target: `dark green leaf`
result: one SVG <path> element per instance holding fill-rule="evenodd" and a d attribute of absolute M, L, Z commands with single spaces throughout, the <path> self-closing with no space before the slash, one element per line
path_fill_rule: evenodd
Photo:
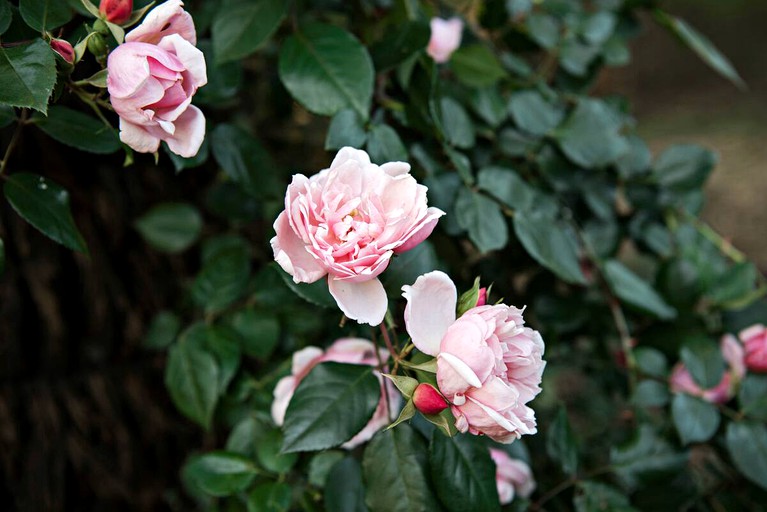
<path fill-rule="evenodd" d="M 538 210 L 532 211 L 516 211 L 514 218 L 514 229 L 517 237 L 527 251 L 534 259 L 566 281 L 575 284 L 585 284 L 586 281 L 580 269 L 577 246 L 572 235 L 566 227 L 548 215 L 542 213 Z"/>
<path fill-rule="evenodd" d="M 280 482 L 261 484 L 254 488 L 248 495 L 247 508 L 247 512 L 284 512 L 290 510 L 293 492 L 291 487 L 288 483 Z"/>
<path fill-rule="evenodd" d="M 289 3 L 282 0 L 225 0 L 214 18 L 211 30 L 213 46 L 217 63 L 222 63 L 242 58 L 254 52 L 267 41 L 279 26 L 286 13 Z"/>
<path fill-rule="evenodd" d="M 541 138 L 511 128 L 507 128 L 500 133 L 499 144 L 501 152 L 509 156 L 516 157 L 522 157 L 527 156 L 534 151 L 536 147 L 540 144 Z"/>
<path fill-rule="evenodd" d="M 694 52 L 709 66 L 722 76 L 726 78 L 739 87 L 745 88 L 745 84 L 735 68 L 727 58 L 715 47 L 711 41 L 683 20 L 670 15 L 660 10 L 655 10 L 655 17 L 658 22 L 676 36 L 677 36 L 682 43 Z"/>
<path fill-rule="evenodd" d="M 632 399 L 633 403 L 641 407 L 663 407 L 667 405 L 669 400 L 669 390 L 667 384 L 652 380 L 644 380 L 638 384 Z"/>
<path fill-rule="evenodd" d="M 256 468 L 250 460 L 238 454 L 222 451 L 216 451 L 195 458 L 189 461 L 183 470 L 186 476 L 200 487 L 206 493 L 213 496 L 227 496 L 242 491 L 250 485 L 256 476 Z"/>
<path fill-rule="evenodd" d="M 154 316 L 144 340 L 144 347 L 155 350 L 161 350 L 166 348 L 171 345 L 179 331 L 181 326 L 181 320 L 173 313 L 169 311 L 161 311 Z"/>
<path fill-rule="evenodd" d="M 582 481 L 577 484 L 577 493 L 573 500 L 573 502 L 576 512 L 633 512 L 634 510 L 630 505 L 629 501 L 625 494 L 607 485 L 598 482 Z"/>
<path fill-rule="evenodd" d="M 203 223 L 201 215 L 194 206 L 186 203 L 165 203 L 155 206 L 135 221 L 135 227 L 146 241 L 156 249 L 170 253 L 179 253 L 189 248 L 198 238 L 201 232 Z"/>
<path fill-rule="evenodd" d="M 604 263 L 604 276 L 611 290 L 622 300 L 645 311 L 649 312 L 662 319 L 670 319 L 676 317 L 676 310 L 672 307 L 645 281 L 630 270 L 617 260 L 610 260 Z"/>
<path fill-rule="evenodd" d="M 542 136 L 547 134 L 553 129 L 558 126 L 564 117 L 564 109 L 560 107 L 553 105 L 543 98 L 541 94 L 536 91 L 529 90 L 517 92 L 512 96 L 509 102 L 509 110 L 516 125 L 523 130 L 534 135 Z"/>
<path fill-rule="evenodd" d="M 366 50 L 353 35 L 335 26 L 318 24 L 312 24 L 302 28 L 284 42 L 280 53 L 279 66 L 279 75 L 284 85 L 296 100 L 309 110 L 320 115 L 332 115 L 345 108 L 353 108 L 363 119 L 367 120 L 373 91 L 374 71 L 372 61 Z"/>
<path fill-rule="evenodd" d="M 259 142 L 241 128 L 227 124 L 219 124 L 211 134 L 211 144 L 215 159 L 229 178 L 249 193 L 257 197 L 262 197 L 272 195 L 278 197 L 284 193 L 284 186 L 278 178 L 278 173 L 269 155 Z"/>
<path fill-rule="evenodd" d="M 438 266 L 438 262 L 434 246 L 427 240 L 412 249 L 397 255 L 393 258 L 386 271 L 381 277 L 382 282 L 392 298 L 397 298 L 401 297 L 401 286 L 413 284 L 419 276 L 436 269 Z M 334 303 L 331 307 L 335 307 Z"/>
<path fill-rule="evenodd" d="M 365 131 L 364 123 L 358 114 L 353 109 L 345 109 L 340 111 L 332 118 L 325 141 L 325 149 L 330 150 L 336 150 L 346 146 L 357 148 L 361 148 L 367 140 L 368 135 Z M 399 144 L 402 144 L 400 140 Z"/>
<path fill-rule="evenodd" d="M 32 43 L 8 48 L 0 46 L 0 104 L 18 107 L 29 107 L 46 114 L 48 101 L 56 81 L 56 66 L 54 53 L 50 48 L 48 43 L 41 39 L 36 39 Z"/>
<path fill-rule="evenodd" d="M 544 14 L 535 13 L 529 16 L 527 20 L 527 25 L 529 36 L 544 49 L 551 49 L 558 43 L 560 34 L 559 24 L 554 17 Z"/>
<path fill-rule="evenodd" d="M 240 297 L 247 287 L 247 280 L 250 274 L 250 266 L 249 255 L 239 247 L 222 251 L 205 264 L 193 283 L 192 294 L 195 302 L 209 312 L 214 312 L 222 310 Z"/>
<path fill-rule="evenodd" d="M 365 489 L 363 483 L 360 463 L 352 457 L 347 457 L 334 465 L 328 475 L 324 496 L 325 510 L 339 512 L 368 512 L 365 503 Z"/>
<path fill-rule="evenodd" d="M 298 296 L 304 300 L 314 305 L 326 308 L 337 308 L 336 300 L 330 294 L 328 288 L 328 284 L 326 279 L 321 279 L 313 283 L 295 283 L 290 275 L 280 268 L 275 268 L 275 271 L 278 272 L 281 278 L 290 289 Z"/>
<path fill-rule="evenodd" d="M 500 510 L 495 481 L 496 466 L 492 460 L 486 445 L 473 436 L 459 435 L 452 437 L 445 436 L 442 432 L 435 430 L 432 435 L 430 449 L 430 463 L 432 479 L 438 496 L 446 509 L 451 512 L 461 512 L 471 510 L 478 510 L 490 512 Z"/>
<path fill-rule="evenodd" d="M 642 174 L 649 170 L 651 164 L 652 156 L 647 144 L 639 137 L 633 135 L 626 138 L 630 148 L 616 162 L 616 167 L 621 176 L 626 179 Z"/>
<path fill-rule="evenodd" d="M 370 52 L 377 71 L 381 72 L 396 66 L 405 61 L 412 55 L 426 48 L 430 37 L 430 26 L 424 21 L 409 21 L 394 26 L 392 30 L 386 31 L 384 38 L 371 47 Z"/>
<path fill-rule="evenodd" d="M 683 191 L 701 188 L 717 161 L 716 155 L 710 151 L 702 147 L 694 145 L 675 145 L 663 152 L 656 161 L 653 167 L 653 173 L 660 185 L 674 190 Z"/>
<path fill-rule="evenodd" d="M 182 341 L 170 348 L 165 374 L 165 384 L 176 407 L 186 416 L 208 430 L 218 396 L 220 370 L 214 356 L 195 343 Z"/>
<path fill-rule="evenodd" d="M 450 64 L 458 79 L 470 87 L 486 87 L 494 84 L 499 80 L 507 76 L 507 73 L 501 65 L 492 51 L 483 45 L 479 44 L 475 44 L 460 48 L 452 55 Z"/>
<path fill-rule="evenodd" d="M 628 142 L 619 132 L 622 123 L 604 102 L 600 100 L 588 98 L 580 100 L 575 109 L 555 133 L 555 137 L 558 139 L 560 146 L 569 159 L 585 168 L 602 167 L 615 162 L 620 157 L 629 150 Z"/>
<path fill-rule="evenodd" d="M 725 370 L 725 363 L 719 346 L 714 340 L 704 336 L 695 336 L 685 341 L 680 351 L 680 357 L 685 366 L 697 384 L 703 389 L 709 389 L 718 385 L 722 378 Z"/>
<path fill-rule="evenodd" d="M 373 163 L 381 164 L 394 161 L 407 161 L 408 157 L 407 150 L 397 133 L 394 129 L 387 125 L 376 125 L 371 129 L 367 139 L 367 150 Z"/>
<path fill-rule="evenodd" d="M 672 417 L 678 433 L 683 444 L 708 441 L 716 432 L 721 420 L 719 412 L 715 405 L 684 393 L 679 393 L 674 396 L 672 403 Z"/>
<path fill-rule="evenodd" d="M 580 32 L 583 38 L 592 45 L 600 45 L 606 42 L 612 34 L 615 28 L 617 21 L 615 14 L 605 11 L 598 11 L 587 16 L 580 28 Z"/>
<path fill-rule="evenodd" d="M 479 251 L 483 253 L 503 248 L 508 242 L 508 225 L 499 205 L 489 197 L 466 188 L 462 188 L 459 192 L 455 205 L 455 214 L 459 225 L 468 232 L 469 239 L 474 243 Z"/>
<path fill-rule="evenodd" d="M 239 334 L 244 352 L 252 357 L 266 360 L 271 355 L 279 340 L 280 329 L 279 324 L 273 312 L 259 311 L 252 307 L 247 307 L 236 312 L 227 318 L 228 324 Z"/>
<path fill-rule="evenodd" d="M 551 458 L 558 462 L 564 473 L 573 476 L 576 474 L 578 467 L 578 450 L 575 437 L 570 425 L 567 415 L 567 411 L 564 407 L 560 407 L 556 417 L 550 426 L 547 434 L 546 443 L 546 451 Z"/>
<path fill-rule="evenodd" d="M 653 377 L 664 379 L 668 376 L 668 364 L 665 355 L 658 350 L 648 347 L 639 347 L 633 352 L 639 369 L 643 374 Z"/>
<path fill-rule="evenodd" d="M 219 367 L 219 395 L 223 395 L 227 387 L 239 369 L 241 358 L 241 352 L 239 344 L 237 334 L 230 329 L 220 326 L 207 326 L 201 323 L 195 325 L 182 334 L 182 338 L 187 338 L 193 335 L 198 336 L 198 342 L 202 342 L 205 349 L 216 357 Z"/>
<path fill-rule="evenodd" d="M 120 149 L 121 145 L 117 135 L 114 129 L 95 118 L 63 106 L 56 105 L 49 107 L 47 117 L 36 113 L 32 118 L 32 122 L 52 138 L 66 145 L 85 151 L 98 154 L 110 154 Z"/>
<path fill-rule="evenodd" d="M 283 437 L 281 431 L 277 429 L 273 429 L 263 434 L 256 445 L 256 455 L 259 462 L 265 469 L 274 473 L 283 474 L 289 471 L 294 465 L 298 459 L 298 455 L 294 453 L 288 453 L 282 454 L 280 451 L 283 441 Z"/>
<path fill-rule="evenodd" d="M 72 18 L 73 13 L 69 5 L 65 2 L 61 0 L 19 0 L 19 9 L 21 16 L 30 27 L 40 32 L 49 31 L 65 24 Z"/>
<path fill-rule="evenodd" d="M 485 88 L 473 89 L 470 96 L 470 104 L 473 110 L 486 122 L 493 128 L 498 127 L 505 119 L 507 115 L 506 110 L 506 106 L 503 98 L 495 87 L 483 87 Z"/>
<path fill-rule="evenodd" d="M 195 104 L 208 105 L 215 108 L 231 104 L 230 100 L 234 99 L 241 88 L 243 83 L 243 65 L 239 62 L 215 63 L 213 43 L 208 39 L 198 40 L 197 47 L 203 52 L 206 62 L 208 83 L 197 91 L 194 98 Z"/>
<path fill-rule="evenodd" d="M 460 317 L 468 310 L 476 307 L 479 298 L 480 284 L 480 279 L 478 276 L 474 282 L 472 288 L 463 293 L 458 300 L 456 316 Z"/>
<path fill-rule="evenodd" d="M 255 455 L 255 446 L 263 433 L 268 428 L 263 423 L 253 416 L 247 416 L 235 425 L 226 441 L 225 448 L 228 451 L 251 457 Z"/>
<path fill-rule="evenodd" d="M 577 77 L 586 77 L 590 66 L 600 53 L 600 48 L 582 43 L 576 40 L 569 40 L 563 46 L 560 53 L 560 62 L 564 70 Z"/>
<path fill-rule="evenodd" d="M 310 483 L 314 486 L 323 489 L 328 481 L 329 475 L 335 465 L 345 457 L 345 452 L 338 450 L 328 450 L 317 453 L 313 456 L 309 464 L 308 477 Z M 329 481 L 331 485 L 335 483 L 336 485 L 333 491 L 342 490 L 346 480 L 342 478 L 339 482 Z M 341 490 L 338 488 L 340 483 Z M 326 499 L 328 494 L 326 491 Z"/>
<path fill-rule="evenodd" d="M 763 421 L 767 421 L 767 375 L 757 375 L 753 373 L 749 373 L 745 377 L 741 384 L 738 396 L 738 400 L 742 411 L 750 417 Z"/>
<path fill-rule="evenodd" d="M 363 429 L 371 418 L 380 400 L 381 387 L 370 366 L 335 363 L 330 362 L 317 365 L 301 382 L 290 401 L 285 418 L 283 452 L 292 452 L 320 450 L 337 446 L 347 441 Z"/>
<path fill-rule="evenodd" d="M 715 304 L 725 306 L 732 304 L 742 307 L 741 300 L 746 299 L 752 294 L 758 276 L 758 272 L 754 264 L 750 262 L 744 262 L 733 265 L 714 284 L 706 293 L 707 297 Z"/>
<path fill-rule="evenodd" d="M 53 240 L 73 250 L 87 253 L 87 247 L 75 224 L 70 211 L 69 198 L 68 192 L 57 184 L 47 179 L 37 175 L 26 173 L 16 173 L 7 178 L 4 188 L 4 195 L 16 212 L 29 223 Z"/>
<path fill-rule="evenodd" d="M 15 112 L 13 108 L 9 106 L 5 105 L 0 105 L 0 129 L 4 128 L 8 126 L 17 120 Z"/>
<path fill-rule="evenodd" d="M 448 143 L 456 147 L 466 149 L 473 147 L 475 143 L 475 129 L 470 117 L 461 104 L 457 101 L 449 97 L 443 97 L 440 101 L 440 121 L 444 135 Z"/>
<path fill-rule="evenodd" d="M 9 27 L 12 21 L 12 10 L 11 5 L 5 0 L 0 0 L 0 35 L 2 35 Z"/>
<path fill-rule="evenodd" d="M 161 146 L 172 162 L 176 172 L 179 173 L 184 170 L 198 167 L 207 162 L 210 155 L 210 141 L 209 137 L 205 137 L 200 148 L 195 156 L 187 158 L 183 157 L 171 151 L 164 141 Z"/>
<path fill-rule="evenodd" d="M 259 218 L 261 214 L 261 202 L 255 198 L 241 187 L 234 183 L 230 182 L 220 182 L 212 185 L 208 190 L 205 199 L 205 205 L 209 212 L 219 217 L 232 221 L 239 221 L 252 222 Z"/>
<path fill-rule="evenodd" d="M 767 428 L 761 423 L 745 422 L 732 422 L 727 426 L 726 439 L 728 451 L 737 469 L 750 480 L 767 491 Z"/>
<path fill-rule="evenodd" d="M 634 439 L 623 445 L 612 448 L 610 458 L 616 475 L 629 490 L 635 489 L 642 481 L 647 483 L 674 476 L 685 466 L 687 459 L 687 454 L 675 452 L 667 442 L 658 436 L 650 425 L 641 425 Z"/>
<path fill-rule="evenodd" d="M 366 486 L 366 503 L 372 512 L 429 512 L 437 510 L 437 503 L 429 488 L 425 469 L 427 465 L 427 451 L 424 440 L 408 424 L 401 424 L 397 428 L 379 432 L 368 445 L 363 456 L 363 473 Z"/>

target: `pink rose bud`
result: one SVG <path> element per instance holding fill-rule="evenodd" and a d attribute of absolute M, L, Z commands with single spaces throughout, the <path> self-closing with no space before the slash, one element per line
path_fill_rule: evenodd
<path fill-rule="evenodd" d="M 99 11 L 105 18 L 109 22 L 119 25 L 126 22 L 130 17 L 133 10 L 133 0 L 101 0 L 99 7 Z"/>
<path fill-rule="evenodd" d="M 51 39 L 50 44 L 51 48 L 63 59 L 68 63 L 73 64 L 75 59 L 75 54 L 73 46 L 67 41 L 62 39 Z"/>
<path fill-rule="evenodd" d="M 479 290 L 477 302 L 475 306 L 476 307 L 482 306 L 486 305 L 487 299 L 487 287 L 483 287 L 479 289 Z"/>
<path fill-rule="evenodd" d="M 431 29 L 431 37 L 427 49 L 428 54 L 436 63 L 444 63 L 448 61 L 455 50 L 460 46 L 461 42 L 463 27 L 463 23 L 461 19 L 457 18 L 453 18 L 446 20 L 439 18 L 432 18 L 430 23 Z"/>
<path fill-rule="evenodd" d="M 415 406 L 421 413 L 430 415 L 437 414 L 448 407 L 447 403 L 440 393 L 432 386 L 421 382 L 415 389 L 412 399 Z"/>
<path fill-rule="evenodd" d="M 745 346 L 745 364 L 748 369 L 757 372 L 767 372 L 767 328 L 761 324 L 756 324 L 740 332 L 739 337 Z"/>
<path fill-rule="evenodd" d="M 507 453 L 501 450 L 490 448 L 490 455 L 496 465 L 496 483 L 500 504 L 504 505 L 512 502 L 515 496 L 518 495 L 523 498 L 529 497 L 535 489 L 536 483 L 533 477 L 531 469 L 524 461 L 516 459 L 512 459 Z"/>
<path fill-rule="evenodd" d="M 719 383 L 711 389 L 701 389 L 683 363 L 678 363 L 673 369 L 670 378 L 671 391 L 677 393 L 681 392 L 701 398 L 706 401 L 718 404 L 723 404 L 729 401 L 735 394 L 736 383 L 741 380 L 745 374 L 744 352 L 742 347 L 732 335 L 727 334 L 721 339 L 720 348 L 723 358 L 728 366 Z"/>

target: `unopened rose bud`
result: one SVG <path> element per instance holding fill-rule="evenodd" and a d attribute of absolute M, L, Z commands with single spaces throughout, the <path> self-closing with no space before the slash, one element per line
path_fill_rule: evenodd
<path fill-rule="evenodd" d="M 54 39 L 56 38 L 50 40 L 50 45 L 54 52 L 55 52 L 63 59 L 70 64 L 73 64 L 75 59 L 75 52 L 73 47 L 68 41 L 61 39 Z"/>
<path fill-rule="evenodd" d="M 486 305 L 487 301 L 487 287 L 483 287 L 479 289 L 478 295 L 477 302 L 475 307 Z"/>
<path fill-rule="evenodd" d="M 437 414 L 447 408 L 448 404 L 442 396 L 432 385 L 421 383 L 416 388 L 413 394 L 412 399 L 415 406 L 421 413 L 430 415 Z"/>
<path fill-rule="evenodd" d="M 87 47 L 91 54 L 97 57 L 104 57 L 107 52 L 107 46 L 105 41 L 102 35 L 98 33 L 93 33 L 89 38 L 87 43 Z"/>
<path fill-rule="evenodd" d="M 126 22 L 130 17 L 133 10 L 133 0 L 101 0 L 99 7 L 99 10 L 106 20 L 112 23 L 119 25 Z"/>

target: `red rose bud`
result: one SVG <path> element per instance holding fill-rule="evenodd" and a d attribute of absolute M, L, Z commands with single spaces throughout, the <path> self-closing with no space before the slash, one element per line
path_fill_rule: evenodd
<path fill-rule="evenodd" d="M 478 295 L 477 302 L 475 307 L 486 305 L 487 301 L 487 287 L 483 287 L 479 289 Z"/>
<path fill-rule="evenodd" d="M 431 415 L 440 413 L 442 411 L 447 408 L 448 404 L 442 396 L 432 385 L 421 383 L 416 388 L 413 394 L 412 399 L 416 409 L 422 413 Z"/>
<path fill-rule="evenodd" d="M 75 59 L 75 52 L 73 47 L 68 41 L 61 39 L 51 39 L 50 44 L 51 48 L 63 59 L 68 63 L 73 64 Z"/>
<path fill-rule="evenodd" d="M 108 21 L 115 24 L 121 24 L 127 21 L 130 17 L 133 10 L 133 0 L 101 0 L 99 7 L 99 11 L 104 17 Z"/>

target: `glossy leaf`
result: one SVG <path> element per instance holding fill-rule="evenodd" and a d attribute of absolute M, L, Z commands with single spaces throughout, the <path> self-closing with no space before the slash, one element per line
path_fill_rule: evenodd
<path fill-rule="evenodd" d="M 232 248 L 221 252 L 205 264 L 193 283 L 192 294 L 196 303 L 207 311 L 213 312 L 222 310 L 240 297 L 247 287 L 247 280 L 250 274 L 250 266 L 249 255 L 240 248 Z"/>
<path fill-rule="evenodd" d="M 367 148 L 370 158 L 373 163 L 381 164 L 394 161 L 408 161 L 408 155 L 407 150 L 396 131 L 391 127 L 387 125 L 376 125 L 371 130 L 367 138 Z"/>
<path fill-rule="evenodd" d="M 216 62 L 220 64 L 242 58 L 254 52 L 266 42 L 278 28 L 286 14 L 289 3 L 282 0 L 225 0 L 217 12 L 211 28 L 212 39 Z"/>
<path fill-rule="evenodd" d="M 32 117 L 32 122 L 52 138 L 66 145 L 85 151 L 98 154 L 107 154 L 116 152 L 121 146 L 117 133 L 111 126 L 107 126 L 102 122 L 93 117 L 67 107 L 57 105 L 49 107 L 47 116 L 37 114 Z"/>
<path fill-rule="evenodd" d="M 716 155 L 710 151 L 702 147 L 694 145 L 675 145 L 664 151 L 658 158 L 653 167 L 653 173 L 660 185 L 675 190 L 684 190 L 699 189 L 705 182 L 717 161 Z"/>
<path fill-rule="evenodd" d="M 420 21 L 410 21 L 395 25 L 391 31 L 387 31 L 384 38 L 371 47 L 370 52 L 377 71 L 384 71 L 400 64 L 416 53 L 426 48 L 430 38 L 430 28 L 427 22 Z"/>
<path fill-rule="evenodd" d="M 211 134 L 211 145 L 214 157 L 225 173 L 231 180 L 239 185 L 247 192 L 256 197 L 261 197 L 284 194 L 284 185 L 278 180 L 278 172 L 270 156 L 257 140 L 240 128 L 229 124 L 218 124 Z"/>
<path fill-rule="evenodd" d="M 249 459 L 234 453 L 223 451 L 216 451 L 192 459 L 184 468 L 185 475 L 198 485 L 203 491 L 212 496 L 229 496 L 245 489 L 251 484 L 257 473 L 256 467 Z"/>
<path fill-rule="evenodd" d="M 202 217 L 195 207 L 186 203 L 165 203 L 155 206 L 135 221 L 135 227 L 146 241 L 155 248 L 164 252 L 173 253 L 183 252 L 196 242 L 201 232 L 203 224 Z"/>
<path fill-rule="evenodd" d="M 161 350 L 166 348 L 172 344 L 176 337 L 181 327 L 181 320 L 173 313 L 169 311 L 161 311 L 155 315 L 150 324 L 146 335 L 144 339 L 144 347 L 155 350 Z"/>
<path fill-rule="evenodd" d="M 474 243 L 479 251 L 484 253 L 505 247 L 508 241 L 508 225 L 499 205 L 487 196 L 462 187 L 459 193 L 455 205 L 455 214 L 459 225 L 468 232 L 469 239 Z"/>
<path fill-rule="evenodd" d="M 280 482 L 271 482 L 258 485 L 248 494 L 247 507 L 247 512 L 283 512 L 290 509 L 293 491 L 291 487 L 288 483 Z"/>
<path fill-rule="evenodd" d="M 570 475 L 575 475 L 578 468 L 578 450 L 574 434 L 571 428 L 565 407 L 560 407 L 556 417 L 549 427 L 546 440 L 546 450 L 549 456 L 559 463 L 564 473 Z"/>
<path fill-rule="evenodd" d="M 362 120 L 358 114 L 352 109 L 345 109 L 340 111 L 332 118 L 325 141 L 325 149 L 330 150 L 336 150 L 346 146 L 358 148 L 363 146 L 367 140 L 367 134 Z M 401 146 L 401 141 L 397 138 Z"/>
<path fill-rule="evenodd" d="M 368 508 L 365 504 L 365 490 L 362 478 L 362 472 L 360 463 L 352 457 L 345 457 L 333 466 L 328 475 L 324 496 L 325 509 L 329 511 L 342 512 L 367 512 Z"/>
<path fill-rule="evenodd" d="M 206 429 L 210 427 L 212 417 L 218 398 L 220 371 L 219 366 L 214 356 L 195 343 L 182 341 L 172 347 L 169 352 L 165 375 L 165 384 L 176 407 L 186 416 Z"/>
<path fill-rule="evenodd" d="M 648 312 L 662 319 L 670 319 L 676 317 L 676 310 L 672 307 L 644 280 L 635 274 L 621 263 L 616 260 L 609 260 L 604 265 L 604 276 L 611 289 L 621 300 Z"/>
<path fill-rule="evenodd" d="M 72 18 L 73 14 L 72 10 L 66 2 L 61 0 L 19 0 L 19 9 L 21 16 L 30 27 L 40 32 L 49 31 L 65 24 Z"/>
<path fill-rule="evenodd" d="M 538 92 L 530 90 L 517 92 L 513 94 L 509 102 L 509 111 L 517 126 L 525 131 L 534 135 L 545 135 L 560 124 L 564 117 L 564 109 L 549 102 Z"/>
<path fill-rule="evenodd" d="M 620 133 L 621 123 L 605 103 L 596 99 L 581 99 L 574 110 L 556 132 L 555 135 L 563 151 L 573 162 L 584 167 L 603 167 L 614 162 L 630 149 L 627 142 Z"/>
<path fill-rule="evenodd" d="M 495 56 L 486 46 L 475 44 L 460 48 L 452 56 L 450 64 L 458 79 L 470 87 L 484 87 L 492 85 L 508 75 Z"/>
<path fill-rule="evenodd" d="M 43 39 L 36 39 L 31 43 L 7 48 L 0 45 L 0 104 L 18 107 L 29 107 L 46 114 L 48 101 L 56 81 L 56 66 L 54 53 Z"/>
<path fill-rule="evenodd" d="M 726 443 L 728 451 L 737 469 L 750 480 L 767 491 L 767 426 L 758 423 L 741 421 L 742 422 L 732 422 L 728 425 L 726 435 Z"/>
<path fill-rule="evenodd" d="M 8 1 L 4 0 L 0 0 L 0 35 L 2 35 L 9 27 L 12 21 L 12 12 L 11 5 Z"/>
<path fill-rule="evenodd" d="M 679 393 L 674 396 L 672 403 L 672 418 L 683 444 L 708 441 L 715 433 L 719 426 L 721 420 L 719 412 L 715 405 L 684 393 Z"/>

